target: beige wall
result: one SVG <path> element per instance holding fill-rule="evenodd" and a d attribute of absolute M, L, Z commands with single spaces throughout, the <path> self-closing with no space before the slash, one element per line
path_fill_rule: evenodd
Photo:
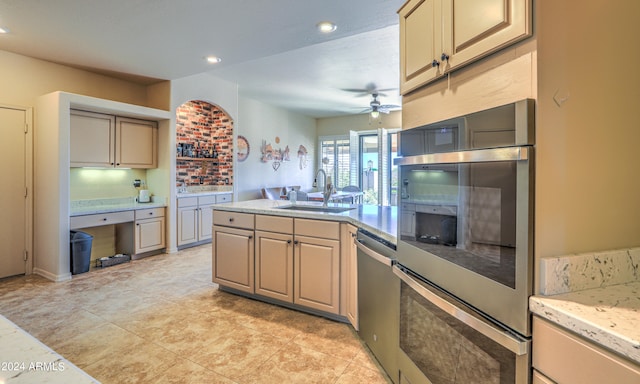
<path fill-rule="evenodd" d="M 312 188 L 313 175 L 315 171 L 316 119 L 287 111 L 281 108 L 274 107 L 255 100 L 241 97 L 239 101 L 239 111 L 241 118 L 237 127 L 237 134 L 245 136 L 249 142 L 250 150 L 249 155 L 245 161 L 236 163 L 235 174 L 235 186 L 239 200 L 245 200 L 259 198 L 261 188 L 277 186 L 301 186 L 301 190 L 308 191 Z M 284 149 L 287 145 L 290 150 L 290 161 L 282 161 L 276 171 L 273 167 L 273 161 L 261 162 L 261 146 L 263 140 L 274 147 Z M 297 153 L 301 144 L 307 149 L 306 163 L 302 163 Z M 276 136 L 281 141 L 276 143 Z"/>
<path fill-rule="evenodd" d="M 0 73 L 2 73 L 2 84 L 0 88 L 0 104 L 5 104 L 21 106 L 34 106 L 36 97 L 56 91 L 63 91 L 133 104 L 153 107 L 166 110 L 169 101 L 168 96 L 168 82 L 164 82 L 147 87 L 147 86 L 113 78 L 73 68 L 4 51 L 0 51 Z"/>
<path fill-rule="evenodd" d="M 380 128 L 384 128 L 388 129 L 399 128 L 403 125 L 401 121 L 402 116 L 401 112 L 395 111 L 388 114 L 381 114 L 379 119 L 371 120 L 368 114 L 364 114 L 324 118 L 317 119 L 317 136 L 347 135 L 350 130 L 356 131 L 373 130 Z"/>
<path fill-rule="evenodd" d="M 539 90 L 537 123 L 538 129 L 536 224 L 536 253 L 541 256 L 548 256 L 640 246 L 640 179 L 637 175 L 640 130 L 637 116 L 640 102 L 640 51 L 637 47 L 637 38 L 640 34 L 640 2 L 618 0 L 610 2 L 537 1 L 538 57 Z M 559 106 L 554 99 L 567 99 Z"/>

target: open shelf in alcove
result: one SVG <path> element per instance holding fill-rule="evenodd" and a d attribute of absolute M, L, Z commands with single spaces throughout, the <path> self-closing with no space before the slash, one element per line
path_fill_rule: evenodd
<path fill-rule="evenodd" d="M 207 162 L 216 163 L 220 160 L 216 159 L 210 158 L 200 158 L 186 157 L 182 157 L 178 156 L 177 158 L 176 156 L 176 160 L 187 161 L 200 161 Z"/>

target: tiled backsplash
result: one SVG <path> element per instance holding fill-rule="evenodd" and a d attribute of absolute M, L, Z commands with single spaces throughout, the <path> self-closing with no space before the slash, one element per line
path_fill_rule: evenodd
<path fill-rule="evenodd" d="M 190 144 L 214 150 L 217 155 L 216 159 L 208 159 L 192 160 L 178 159 L 176 163 L 177 171 L 176 186 L 180 187 L 184 183 L 188 185 L 233 185 L 233 121 L 223 110 L 216 106 L 203 101 L 190 101 L 180 106 L 177 110 L 176 123 L 177 145 Z"/>
<path fill-rule="evenodd" d="M 542 258 L 540 264 L 540 293 L 544 295 L 552 295 L 578 291 L 582 290 L 640 281 L 640 248 L 627 249 L 554 257 Z"/>

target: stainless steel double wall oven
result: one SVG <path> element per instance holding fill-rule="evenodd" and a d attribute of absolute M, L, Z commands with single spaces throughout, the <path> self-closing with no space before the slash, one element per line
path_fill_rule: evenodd
<path fill-rule="evenodd" d="M 396 265 L 393 271 L 401 280 L 400 317 L 400 347 L 399 366 L 402 378 L 413 383 L 427 378 L 434 383 L 528 383 L 530 376 L 530 314 L 528 310 L 528 298 L 532 293 L 533 250 L 534 130 L 534 101 L 525 100 L 426 126 L 403 131 L 400 136 L 400 158 L 394 163 L 400 166 L 401 191 Z"/>

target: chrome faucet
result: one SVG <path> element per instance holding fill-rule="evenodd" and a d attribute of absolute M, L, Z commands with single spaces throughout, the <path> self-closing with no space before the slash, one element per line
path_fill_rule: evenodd
<path fill-rule="evenodd" d="M 317 178 L 319 173 L 322 173 L 324 176 L 324 189 L 322 193 L 323 195 L 323 206 L 328 206 L 328 202 L 333 192 L 333 187 L 329 178 L 324 170 L 320 168 L 316 173 L 314 177 L 313 187 L 317 189 Z"/>

